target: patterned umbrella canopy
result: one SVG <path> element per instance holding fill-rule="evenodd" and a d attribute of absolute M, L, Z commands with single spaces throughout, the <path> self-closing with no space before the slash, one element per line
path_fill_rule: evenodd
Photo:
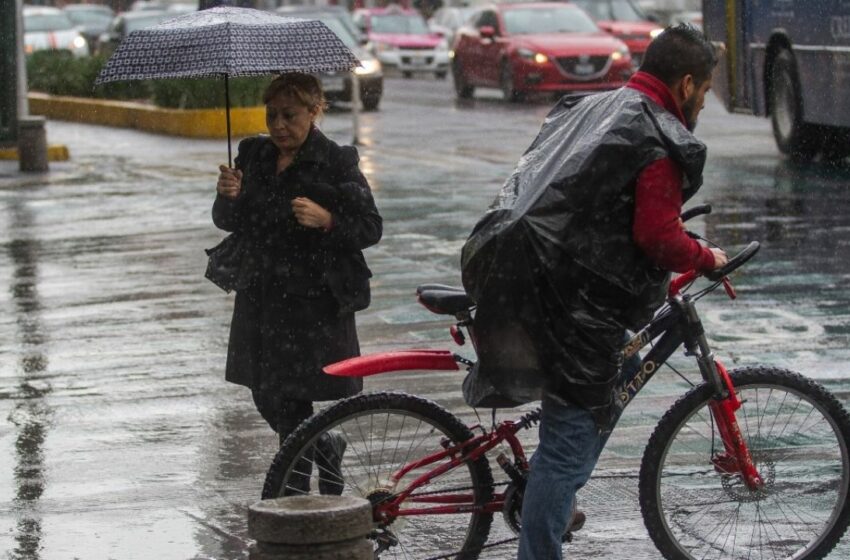
<path fill-rule="evenodd" d="M 98 84 L 112 81 L 198 77 L 221 75 L 235 76 L 258 75 L 288 71 L 313 73 L 351 70 L 358 62 L 354 55 L 328 27 L 320 21 L 285 17 L 254 9 L 230 7 L 216 7 L 179 16 L 152 27 L 131 32 L 107 62 L 97 79 Z"/>
<path fill-rule="evenodd" d="M 325 24 L 319 21 L 285 17 L 254 9 L 230 7 L 217 7 L 175 17 L 152 27 L 131 32 L 106 63 L 95 83 L 99 84 L 113 81 L 223 76 L 225 80 L 229 158 L 230 154 L 230 129 L 228 77 L 258 75 L 290 71 L 310 73 L 348 71 L 359 63 L 355 56 Z"/>

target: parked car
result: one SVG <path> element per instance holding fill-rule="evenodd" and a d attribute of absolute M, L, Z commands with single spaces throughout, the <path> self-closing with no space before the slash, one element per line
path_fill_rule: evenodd
<path fill-rule="evenodd" d="M 338 6 L 287 6 L 277 9 L 281 15 L 309 19 L 316 19 L 326 24 L 357 57 L 361 65 L 354 70 L 358 78 L 361 102 L 364 110 L 370 111 L 378 108 L 383 92 L 383 72 L 381 62 L 364 47 L 365 38 L 356 27 L 348 11 Z M 350 102 L 352 98 L 352 81 L 350 72 L 319 75 L 328 102 L 341 101 Z"/>
<path fill-rule="evenodd" d="M 167 5 L 161 2 L 153 0 L 137 0 L 132 3 L 130 7 L 130 11 L 164 11 L 167 9 Z"/>
<path fill-rule="evenodd" d="M 595 21 L 599 27 L 622 40 L 629 47 L 635 68 L 639 67 L 649 43 L 664 30 L 659 24 L 648 16 L 631 0 L 569 0 L 585 10 Z"/>
<path fill-rule="evenodd" d="M 475 7 L 444 6 L 436 11 L 428 21 L 428 24 L 431 31 L 445 37 L 449 46 L 453 45 L 454 36 L 457 30 L 466 23 L 469 18 L 475 11 Z"/>
<path fill-rule="evenodd" d="M 143 9 L 143 10 L 128 11 L 121 13 L 115 17 L 106 32 L 101 35 L 98 41 L 98 53 L 108 56 L 112 54 L 121 42 L 133 31 L 153 26 L 167 19 L 174 17 L 177 14 L 161 11 Z"/>
<path fill-rule="evenodd" d="M 88 42 L 89 50 L 94 51 L 96 47 L 99 36 L 106 31 L 115 14 L 108 6 L 93 4 L 70 4 L 61 9 L 73 23 Z"/>
<path fill-rule="evenodd" d="M 504 3 L 482 8 L 472 16 L 470 23 L 458 31 L 453 52 L 452 69 L 456 94 L 462 98 L 471 98 L 476 87 L 499 87 L 508 101 L 519 101 L 532 92 L 548 92 L 591 91 L 617 88 L 623 85 L 633 72 L 629 50 L 623 42 L 598 28 L 586 13 L 573 4 L 554 2 Z"/>
<path fill-rule="evenodd" d="M 24 6 L 23 11 L 24 41 L 25 53 L 30 54 L 38 50 L 67 50 L 76 57 L 88 56 L 90 52 L 87 41 L 64 12 L 58 8 L 46 7 Z"/>
<path fill-rule="evenodd" d="M 186 2 L 176 2 L 174 3 L 168 4 L 165 10 L 175 17 L 185 14 L 194 12 L 198 10 L 198 3 Z"/>
<path fill-rule="evenodd" d="M 448 41 L 439 35 L 430 31 L 424 19 L 416 10 L 403 8 L 393 5 L 385 8 L 360 9 L 354 12 L 354 20 L 363 32 L 367 34 L 369 40 L 368 47 L 384 66 L 394 67 L 401 71 L 404 77 L 411 77 L 414 72 L 423 72 L 432 73 L 438 78 L 445 78 L 449 68 Z"/>
<path fill-rule="evenodd" d="M 351 35 L 356 39 L 358 43 L 364 45 L 369 41 L 366 35 L 355 22 L 350 11 L 342 6 L 336 5 L 315 6 L 307 5 L 287 5 L 277 9 L 277 12 L 284 16 L 297 17 L 307 17 L 314 14 L 320 13 L 327 17 L 332 16 L 339 20 L 348 30 Z"/>

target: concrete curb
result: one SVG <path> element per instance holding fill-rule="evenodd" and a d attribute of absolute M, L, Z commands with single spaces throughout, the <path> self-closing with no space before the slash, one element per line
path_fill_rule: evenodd
<path fill-rule="evenodd" d="M 166 109 L 140 103 L 50 95 L 39 93 L 28 93 L 30 114 L 41 115 L 51 119 L 136 129 L 176 136 L 199 138 L 227 138 L 225 109 L 200 109 L 192 110 Z M 265 132 L 265 107 L 237 107 L 231 109 L 231 136 L 243 137 Z"/>
<path fill-rule="evenodd" d="M 59 144 L 48 145 L 47 152 L 48 161 L 54 162 L 61 161 L 69 161 L 69 151 L 67 146 Z M 10 148 L 0 148 L 0 160 L 18 160 L 19 156 L 18 147 L 12 147 Z"/>

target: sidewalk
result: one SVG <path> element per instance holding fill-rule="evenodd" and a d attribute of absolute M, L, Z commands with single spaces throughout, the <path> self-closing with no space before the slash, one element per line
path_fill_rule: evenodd
<path fill-rule="evenodd" d="M 0 284 L 9 288 L 0 291 L 0 419 L 0 500 L 0 549 L 16 560 L 151 560 L 230 560 L 246 557 L 246 506 L 256 500 L 278 441 L 253 408 L 248 390 L 222 382 L 232 299 L 204 279 L 205 249 L 224 236 L 209 223 L 216 170 L 228 157 L 223 140 L 193 140 L 104 127 L 49 122 L 48 141 L 67 144 L 72 160 L 53 164 L 47 174 L 18 174 L 16 162 L 0 162 Z M 435 92 L 426 117 L 398 102 L 379 114 L 365 115 L 361 167 L 369 178 L 385 223 L 384 240 L 366 253 L 374 275 L 372 307 L 357 316 L 363 352 L 406 347 L 450 347 L 447 319 L 428 313 L 414 301 L 415 286 L 425 282 L 459 283 L 458 255 L 464 239 L 527 144 L 546 108 L 520 109 L 482 102 L 473 116 L 494 132 L 484 135 L 469 122 L 473 119 Z M 683 381 L 668 372 L 660 373 L 623 418 L 580 501 L 589 521 L 569 549 L 574 558 L 647 560 L 659 558 L 640 519 L 636 479 L 643 447 L 659 416 L 686 389 Z M 846 348 L 825 348 L 798 329 L 765 345 L 753 343 L 732 356 L 737 364 L 757 358 L 827 369 L 847 404 Z M 461 374 L 409 373 L 367 379 L 367 389 L 391 388 L 430 397 L 469 422 L 483 421 L 460 398 Z M 322 125 L 331 137 L 344 143 L 350 139 L 350 115 L 330 113 Z M 491 550 L 484 558 L 511 560 L 516 546 Z M 497 515 L 490 540 L 511 536 Z M 830 559 L 850 557 L 847 537 Z M 735 313 L 747 313 L 746 302 Z"/>

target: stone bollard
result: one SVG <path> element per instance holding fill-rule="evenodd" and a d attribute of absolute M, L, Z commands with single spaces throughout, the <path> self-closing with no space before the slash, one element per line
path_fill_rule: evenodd
<path fill-rule="evenodd" d="M 249 535 L 258 542 L 250 548 L 249 560 L 373 560 L 373 545 L 366 537 L 372 532 L 372 507 L 366 499 L 352 497 L 312 495 L 286 497 L 257 502 L 249 507 L 248 524 Z"/>
<path fill-rule="evenodd" d="M 18 143 L 19 165 L 20 171 L 27 171 L 42 172 L 48 170 L 48 155 L 45 124 L 45 118 L 40 116 L 26 116 L 18 119 Z"/>

